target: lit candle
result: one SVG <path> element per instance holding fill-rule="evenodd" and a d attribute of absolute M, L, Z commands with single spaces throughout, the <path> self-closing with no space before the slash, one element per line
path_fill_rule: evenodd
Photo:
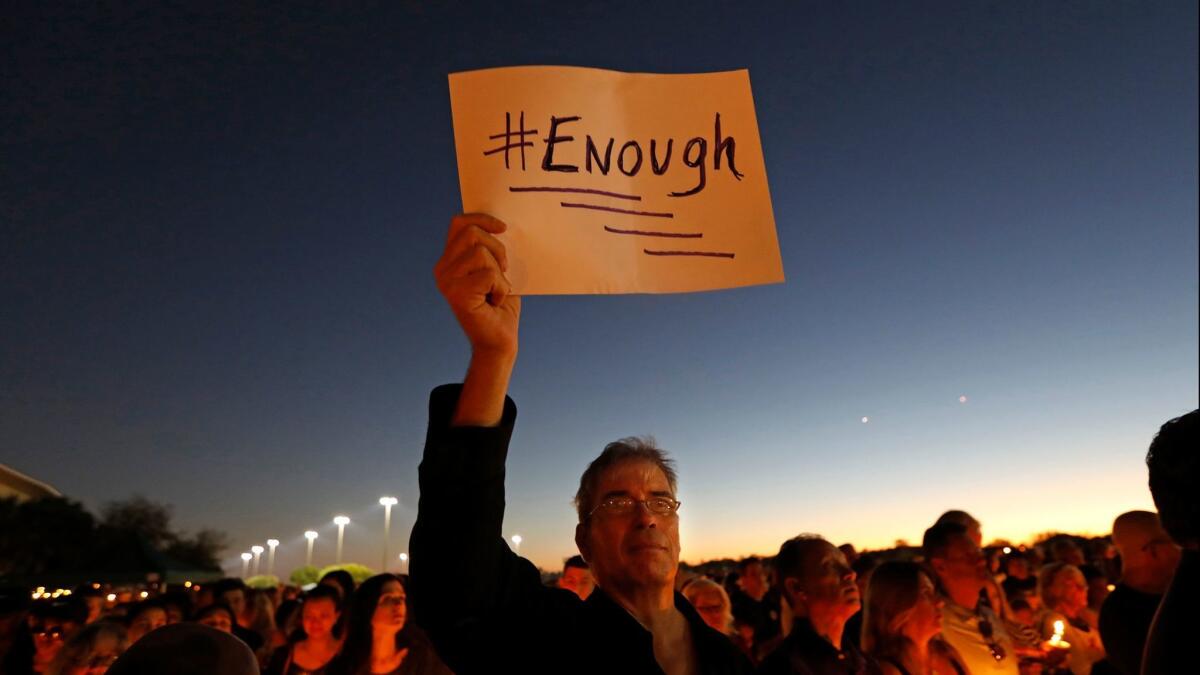
<path fill-rule="evenodd" d="M 1048 643 L 1051 647 L 1062 649 L 1070 649 L 1070 644 L 1062 639 L 1065 628 L 1064 622 L 1061 620 L 1056 620 L 1054 623 L 1054 633 Z"/>

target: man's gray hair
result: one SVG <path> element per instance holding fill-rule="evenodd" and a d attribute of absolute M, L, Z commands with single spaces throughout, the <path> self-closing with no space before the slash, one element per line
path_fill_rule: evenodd
<path fill-rule="evenodd" d="M 628 437 L 609 443 L 597 458 L 591 462 L 581 477 L 580 484 L 574 500 L 580 523 L 584 522 L 595 507 L 596 492 L 601 475 L 611 467 L 629 461 L 645 461 L 655 465 L 664 473 L 673 496 L 677 491 L 677 478 L 673 462 L 662 449 L 658 447 L 653 437 Z"/>

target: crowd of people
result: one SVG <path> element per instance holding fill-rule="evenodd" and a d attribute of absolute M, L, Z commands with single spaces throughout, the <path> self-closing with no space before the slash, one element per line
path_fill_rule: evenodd
<path fill-rule="evenodd" d="M 240 578 L 228 578 L 194 589 L 178 589 L 129 603 L 108 603 L 99 590 L 86 586 L 67 597 L 31 603 L 24 612 L 1 612 L 7 617 L 24 619 L 0 624 L 7 632 L 0 639 L 0 674 L 95 675 L 108 672 L 191 672 L 185 664 L 205 664 L 213 654 L 227 653 L 224 669 L 193 671 L 217 673 L 262 673 L 272 675 L 388 673 L 440 674 L 449 672 L 415 622 L 408 621 L 405 578 L 391 574 L 377 574 L 356 585 L 348 571 L 331 571 L 309 590 L 283 585 L 270 588 L 248 588 Z"/>
<path fill-rule="evenodd" d="M 166 594 L 105 614 L 88 597 L 39 605 L 18 621 L 0 617 L 4 673 L 265 673 L 293 675 L 304 673 L 714 673 L 900 675 L 1142 674 L 1194 672 L 1196 659 L 1185 652 L 1197 604 L 1200 504 L 1196 446 L 1199 410 L 1162 425 L 1148 452 L 1149 484 L 1158 512 L 1131 511 L 1115 517 L 1111 538 L 1099 547 L 1063 536 L 1035 546 L 983 547 L 983 525 L 966 511 L 948 510 L 926 528 L 920 548 L 861 553 L 812 533 L 786 540 L 771 559 L 748 558 L 721 574 L 693 574 L 680 567 L 678 476 L 673 461 L 649 439 L 627 438 L 611 443 L 585 469 L 575 496 L 577 549 L 553 587 L 544 583 L 537 567 L 511 550 L 501 533 L 505 502 L 505 465 L 517 412 L 506 391 L 516 360 L 521 299 L 509 294 L 501 222 L 484 215 L 455 217 L 444 253 L 435 270 L 438 285 L 472 345 L 471 360 L 463 384 L 438 387 L 431 396 L 426 448 L 419 472 L 421 500 L 409 547 L 411 578 L 381 573 L 356 586 L 347 573 L 331 573 L 312 589 L 249 590 L 238 579 L 226 579 L 190 596 Z"/>

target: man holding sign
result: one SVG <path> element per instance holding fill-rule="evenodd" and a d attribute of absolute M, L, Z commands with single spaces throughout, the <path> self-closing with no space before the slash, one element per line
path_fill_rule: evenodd
<path fill-rule="evenodd" d="M 418 622 L 427 629 L 442 657 L 456 672 L 601 673 L 750 673 L 751 665 L 727 637 L 709 627 L 674 586 L 680 549 L 675 476 L 670 461 L 654 446 L 634 438 L 610 444 L 585 472 L 575 501 L 579 515 L 575 541 L 592 570 L 598 586 L 586 602 L 569 592 L 543 586 L 535 565 L 511 552 L 502 536 L 505 460 L 517 410 L 506 392 L 517 354 L 520 304 L 505 273 L 511 262 L 498 236 L 506 230 L 505 223 L 486 215 L 459 215 L 452 220 L 447 245 L 434 270 L 438 285 L 472 346 L 472 355 L 464 383 L 436 388 L 431 396 L 429 428 L 420 473 L 420 506 L 410 545 L 413 610 Z"/>

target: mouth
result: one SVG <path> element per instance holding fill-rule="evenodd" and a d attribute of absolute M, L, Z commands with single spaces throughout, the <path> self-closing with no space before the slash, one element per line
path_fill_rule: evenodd
<path fill-rule="evenodd" d="M 660 552 L 664 553 L 668 551 L 667 547 L 662 545 L 646 543 L 647 544 L 638 544 L 630 547 L 631 552 L 635 553 Z"/>

